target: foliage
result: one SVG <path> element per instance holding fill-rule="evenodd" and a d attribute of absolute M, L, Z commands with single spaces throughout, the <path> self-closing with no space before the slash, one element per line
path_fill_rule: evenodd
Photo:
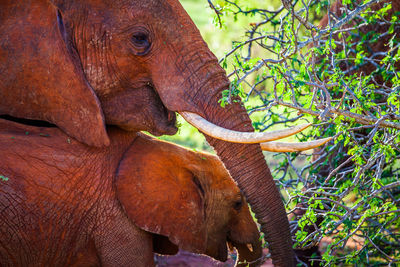
<path fill-rule="evenodd" d="M 252 116 L 254 128 L 261 131 L 281 126 L 285 126 L 305 120 L 314 122 L 314 129 L 297 136 L 298 142 L 331 136 L 336 138 L 322 149 L 305 153 L 289 153 L 277 155 L 279 162 L 273 173 L 278 184 L 287 197 L 286 206 L 291 217 L 296 249 L 305 249 L 320 243 L 329 244 L 323 249 L 322 262 L 326 265 L 383 265 L 394 264 L 400 261 L 400 102 L 400 35 L 400 13 L 393 11 L 391 4 L 381 0 L 351 1 L 343 0 L 342 14 L 334 14 L 328 11 L 332 2 L 326 0 L 292 1 L 283 0 L 283 6 L 269 4 L 265 1 L 227 0 L 208 1 L 215 14 L 214 21 L 216 26 L 229 31 L 226 21 L 230 19 L 242 25 L 245 20 L 247 26 L 242 35 L 222 57 L 220 63 L 227 71 L 232 83 L 230 92 L 224 92 L 220 102 L 227 109 L 230 95 L 240 95 Z M 327 12 L 329 16 L 326 27 L 317 27 L 320 21 Z"/>
<path fill-rule="evenodd" d="M 163 135 L 159 139 L 176 143 L 177 144 L 192 148 L 194 151 L 198 150 L 202 151 L 213 152 L 211 147 L 209 146 L 204 137 L 198 130 L 185 121 L 182 117 L 178 115 L 177 119 L 179 127 L 177 135 L 169 136 Z"/>

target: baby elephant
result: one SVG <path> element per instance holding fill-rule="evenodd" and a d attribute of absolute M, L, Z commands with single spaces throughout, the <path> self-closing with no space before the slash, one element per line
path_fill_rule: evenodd
<path fill-rule="evenodd" d="M 103 148 L 93 148 L 72 140 L 56 128 L 39 128 L 0 120 L 0 210 L 0 266 L 154 266 L 153 253 L 174 254 L 179 248 L 198 253 L 203 253 L 222 261 L 227 259 L 227 243 L 237 248 L 240 261 L 253 262 L 262 256 L 258 230 L 251 217 L 247 204 L 239 190 L 221 163 L 215 156 L 191 151 L 170 143 L 160 141 L 142 134 L 129 133 L 115 128 L 109 129 L 111 146 Z"/>

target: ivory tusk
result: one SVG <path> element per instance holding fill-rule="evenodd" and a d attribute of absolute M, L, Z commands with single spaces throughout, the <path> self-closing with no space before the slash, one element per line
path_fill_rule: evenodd
<path fill-rule="evenodd" d="M 263 133 L 257 132 L 242 132 L 226 129 L 209 122 L 200 116 L 194 113 L 188 112 L 179 112 L 185 120 L 196 128 L 208 135 L 217 139 L 235 143 L 259 143 L 277 140 L 286 137 L 293 135 L 305 129 L 313 124 L 310 123 L 304 124 L 291 127 L 287 129 L 268 132 Z"/>
<path fill-rule="evenodd" d="M 327 138 L 325 138 L 317 140 L 315 140 L 307 142 L 296 143 L 278 142 L 269 142 L 261 143 L 261 149 L 265 151 L 276 152 L 294 152 L 307 150 L 318 147 L 328 142 L 333 138 L 331 137 Z"/>
<path fill-rule="evenodd" d="M 248 244 L 250 243 L 246 244 L 246 245 L 250 252 L 253 252 L 253 248 L 252 244 Z"/>

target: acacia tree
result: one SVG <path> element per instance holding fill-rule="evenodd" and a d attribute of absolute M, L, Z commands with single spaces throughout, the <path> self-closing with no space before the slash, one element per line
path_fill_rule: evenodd
<path fill-rule="evenodd" d="M 232 47 L 219 62 L 227 69 L 232 82 L 230 89 L 224 92 L 220 103 L 228 109 L 233 95 L 240 95 L 253 119 L 253 126 L 261 132 L 279 125 L 288 125 L 304 120 L 314 122 L 313 130 L 298 135 L 299 142 L 330 136 L 335 138 L 323 148 L 305 153 L 288 153 L 275 155 L 278 161 L 273 173 L 277 184 L 284 194 L 288 213 L 291 218 L 292 233 L 296 249 L 306 249 L 323 243 L 321 263 L 328 265 L 334 264 L 389 265 L 400 261 L 400 58 L 400 1 L 367 0 L 363 1 L 340 0 L 336 3 L 328 0 L 282 0 L 276 9 L 267 8 L 272 2 L 252 0 L 208 0 L 209 5 L 215 12 L 215 25 L 224 28 L 224 21 L 232 16 L 238 24 L 244 18 L 253 18 L 240 40 L 234 40 Z"/>

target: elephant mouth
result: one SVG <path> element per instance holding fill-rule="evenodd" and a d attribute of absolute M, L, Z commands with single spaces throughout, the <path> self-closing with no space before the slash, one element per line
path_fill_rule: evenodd
<path fill-rule="evenodd" d="M 152 134 L 156 136 L 160 136 L 165 134 L 168 135 L 174 135 L 177 131 L 178 129 L 176 125 L 177 120 L 176 119 L 176 113 L 167 109 L 163 106 L 163 112 L 162 116 L 158 117 L 155 118 L 154 125 L 154 129 L 148 131 Z"/>
<path fill-rule="evenodd" d="M 170 110 L 165 106 L 160 97 L 156 89 L 152 83 L 147 83 L 146 86 L 151 92 L 153 94 L 153 98 L 155 108 L 153 108 L 152 114 L 148 114 L 153 117 L 153 126 L 148 131 L 152 134 L 156 136 L 167 135 L 174 135 L 178 130 L 177 124 L 177 120 L 175 112 Z"/>
<path fill-rule="evenodd" d="M 258 239 L 252 241 L 246 242 L 236 242 L 228 238 L 227 241 L 228 246 L 230 251 L 233 251 L 235 248 L 239 257 L 239 261 L 245 261 L 251 265 L 249 266 L 254 266 L 254 263 L 257 267 L 263 260 L 263 253 L 261 243 Z"/>
<path fill-rule="evenodd" d="M 132 86 L 128 89 L 114 94 L 101 97 L 102 108 L 108 125 L 116 125 L 121 128 L 128 131 L 146 131 L 156 136 L 165 135 L 163 134 L 171 135 L 175 134 L 178 129 L 176 125 L 176 117 L 175 113 L 167 108 L 161 100 L 157 92 L 150 83 L 141 84 L 136 87 Z"/>
<path fill-rule="evenodd" d="M 41 127 L 52 128 L 57 127 L 57 126 L 53 124 L 46 121 L 30 119 L 14 117 L 9 115 L 3 114 L 4 115 L 0 115 L 0 119 L 11 121 L 25 125 L 33 126 L 37 127 Z"/>
<path fill-rule="evenodd" d="M 156 96 L 156 110 L 153 114 L 153 127 L 148 131 L 152 134 L 156 136 L 160 136 L 165 134 L 170 135 L 175 135 L 178 130 L 178 128 L 176 124 L 176 115 L 174 111 L 168 109 L 161 100 L 160 97 L 157 92 L 152 86 L 151 88 L 154 92 Z"/>

